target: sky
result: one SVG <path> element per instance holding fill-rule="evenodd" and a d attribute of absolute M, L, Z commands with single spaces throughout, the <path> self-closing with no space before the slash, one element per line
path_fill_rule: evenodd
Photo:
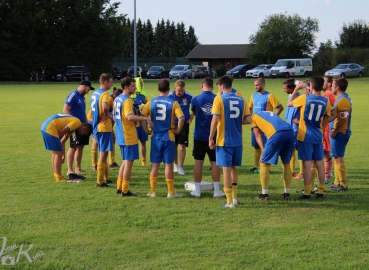
<path fill-rule="evenodd" d="M 190 25 L 195 28 L 195 33 L 201 44 L 249 44 L 249 37 L 257 32 L 261 23 L 270 15 L 282 13 L 288 15 L 292 15 L 297 14 L 303 18 L 311 17 L 319 21 L 319 31 L 316 35 L 316 44 L 318 45 L 322 42 L 327 42 L 329 38 L 333 43 L 338 40 L 340 31 L 342 30 L 344 23 L 348 24 L 360 19 L 369 23 L 369 0 L 363 0 L 253 0 L 153 0 L 136 0 L 136 20 L 140 19 L 144 21 L 150 20 L 155 29 L 157 21 L 162 19 L 177 23 L 183 22 L 188 30 Z M 117 13 L 125 14 L 132 20 L 134 17 L 134 0 L 120 0 L 121 4 Z"/>

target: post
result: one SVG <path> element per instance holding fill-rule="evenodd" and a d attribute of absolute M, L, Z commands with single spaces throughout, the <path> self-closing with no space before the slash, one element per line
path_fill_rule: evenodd
<path fill-rule="evenodd" d="M 134 76 L 136 79 L 137 75 L 137 44 L 136 27 L 136 0 L 134 0 Z"/>

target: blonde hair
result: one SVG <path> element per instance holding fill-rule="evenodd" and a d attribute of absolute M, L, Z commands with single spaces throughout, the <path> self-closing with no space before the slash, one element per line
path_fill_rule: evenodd
<path fill-rule="evenodd" d="M 182 80 L 177 80 L 175 83 L 175 87 L 185 87 L 185 82 Z"/>

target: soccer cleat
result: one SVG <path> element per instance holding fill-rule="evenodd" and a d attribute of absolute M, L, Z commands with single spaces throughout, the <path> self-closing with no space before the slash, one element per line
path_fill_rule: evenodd
<path fill-rule="evenodd" d="M 303 180 L 303 174 L 298 174 L 297 176 L 292 179 L 296 180 Z"/>
<path fill-rule="evenodd" d="M 114 163 L 108 165 L 109 168 L 119 168 L 120 167 L 116 162 L 112 162 Z"/>
<path fill-rule="evenodd" d="M 331 183 L 331 179 L 325 179 L 324 182 L 324 184 L 330 184 Z"/>
<path fill-rule="evenodd" d="M 232 201 L 233 205 L 235 205 L 235 206 L 241 203 L 236 199 L 233 199 L 233 203 Z"/>
<path fill-rule="evenodd" d="M 251 169 L 250 168 L 250 172 L 254 173 L 255 174 L 259 174 L 260 172 L 258 168 L 254 167 Z"/>
<path fill-rule="evenodd" d="M 298 200 L 310 200 L 311 198 L 311 196 L 309 195 L 303 195 L 299 197 L 298 196 Z"/>
<path fill-rule="evenodd" d="M 167 198 L 182 198 L 183 196 L 183 194 L 173 193 L 175 194 L 169 194 L 168 192 Z"/>
<path fill-rule="evenodd" d="M 300 189 L 302 190 L 296 190 L 296 193 L 302 193 L 303 194 L 304 193 L 304 189 Z"/>
<path fill-rule="evenodd" d="M 285 200 L 290 200 L 290 193 L 284 193 L 279 197 Z"/>
<path fill-rule="evenodd" d="M 81 180 L 85 179 L 85 177 L 81 175 L 75 174 L 77 173 L 71 172 L 73 173 L 69 173 L 67 179 L 68 180 Z"/>
<path fill-rule="evenodd" d="M 192 191 L 190 194 L 190 195 L 198 198 L 201 197 L 201 190 L 200 192 L 195 190 L 196 191 Z"/>
<path fill-rule="evenodd" d="M 174 164 L 173 168 L 173 172 L 178 172 L 178 165 L 176 164 Z"/>
<path fill-rule="evenodd" d="M 112 184 L 112 181 L 109 179 L 108 179 L 103 182 L 107 184 Z"/>
<path fill-rule="evenodd" d="M 316 194 L 318 190 L 318 189 L 317 185 L 311 192 L 311 194 Z"/>
<path fill-rule="evenodd" d="M 77 174 L 84 174 L 88 173 L 84 170 L 79 170 L 81 171 L 76 171 Z"/>
<path fill-rule="evenodd" d="M 314 196 L 313 197 L 317 199 L 324 199 L 324 194 L 314 194 Z"/>
<path fill-rule="evenodd" d="M 213 197 L 215 198 L 222 197 L 226 196 L 224 195 L 226 194 L 221 191 L 217 191 L 216 193 L 215 191 Z"/>
<path fill-rule="evenodd" d="M 156 197 L 156 193 L 155 192 L 151 193 L 150 192 L 146 195 L 149 197 Z"/>
<path fill-rule="evenodd" d="M 124 197 L 138 196 L 137 195 L 137 194 L 132 193 L 129 189 L 127 193 L 125 193 L 121 192 L 121 196 Z"/>
<path fill-rule="evenodd" d="M 344 188 L 343 186 L 339 185 L 336 187 L 331 187 L 330 189 L 333 191 L 339 192 L 342 191 L 348 191 L 348 187 Z"/>
<path fill-rule="evenodd" d="M 178 172 L 176 172 L 180 175 L 185 175 L 185 172 L 183 168 L 182 167 L 178 167 Z"/>
<path fill-rule="evenodd" d="M 54 178 L 56 182 L 65 182 L 68 180 L 66 178 L 60 175 L 54 175 Z"/>
<path fill-rule="evenodd" d="M 235 205 L 232 203 L 228 205 L 227 204 L 226 202 L 223 202 L 222 205 L 223 208 L 235 208 Z"/>
<path fill-rule="evenodd" d="M 97 183 L 96 186 L 97 187 L 104 188 L 105 187 L 109 187 L 111 186 L 105 183 L 104 181 L 101 185 Z"/>
<path fill-rule="evenodd" d="M 95 166 L 92 166 L 91 170 L 96 171 L 97 169 L 97 165 L 93 165 Z"/>
<path fill-rule="evenodd" d="M 335 188 L 339 186 L 335 184 L 333 184 L 328 186 L 331 190 L 331 188 Z"/>
<path fill-rule="evenodd" d="M 123 192 L 119 190 L 116 190 L 116 194 L 119 195 Z"/>
<path fill-rule="evenodd" d="M 255 197 L 254 198 L 258 200 L 269 200 L 269 198 L 268 194 L 261 194 Z"/>

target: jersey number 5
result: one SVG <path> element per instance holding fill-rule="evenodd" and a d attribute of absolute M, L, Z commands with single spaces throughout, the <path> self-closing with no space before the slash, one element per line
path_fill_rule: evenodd
<path fill-rule="evenodd" d="M 230 112 L 231 110 L 230 118 L 238 118 L 240 114 L 240 109 L 237 107 L 234 106 L 239 104 L 239 101 L 230 101 Z"/>

